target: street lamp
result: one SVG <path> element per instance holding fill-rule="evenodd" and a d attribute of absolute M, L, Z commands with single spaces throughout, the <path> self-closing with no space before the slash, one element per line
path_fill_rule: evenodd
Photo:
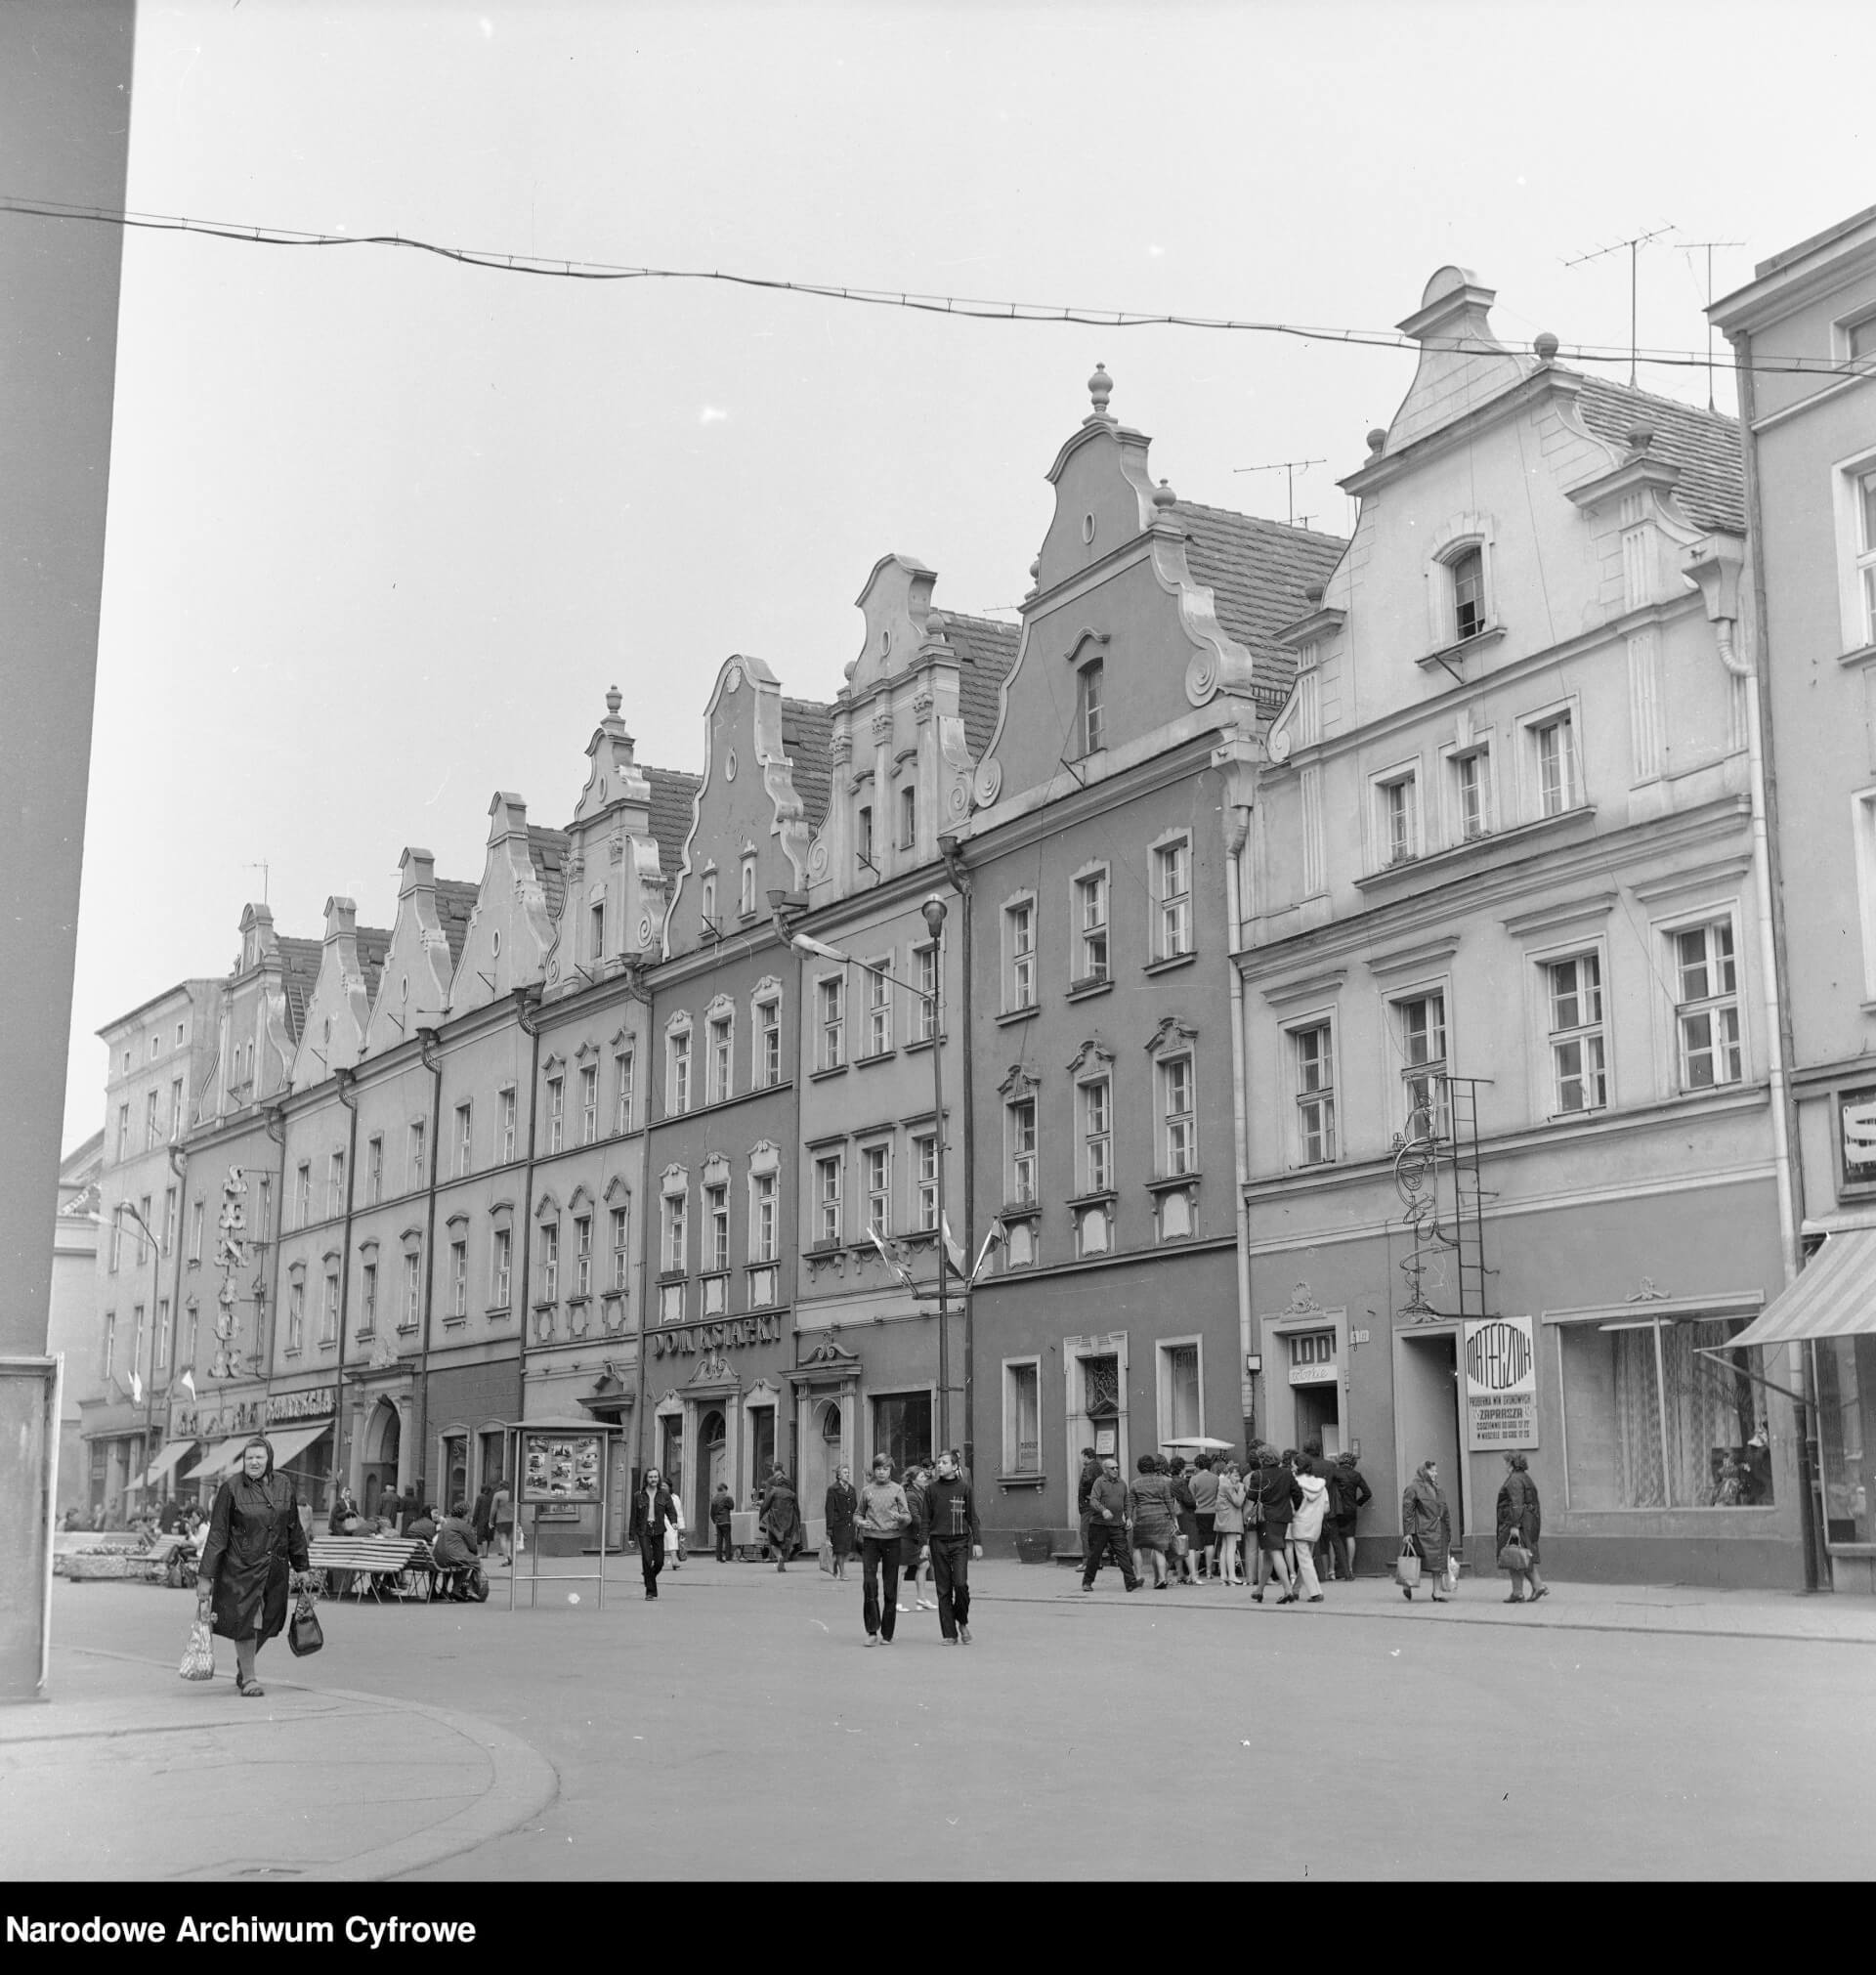
<path fill-rule="evenodd" d="M 128 1201 L 119 1201 L 115 1211 L 120 1220 L 126 1216 L 137 1224 L 150 1243 L 152 1251 L 152 1286 L 149 1310 L 149 1378 L 144 1393 L 146 1415 L 143 1448 L 145 1457 L 144 1479 L 138 1482 L 139 1491 L 147 1489 L 149 1471 L 152 1461 L 154 1377 L 156 1347 L 156 1326 L 159 1319 L 162 1256 L 162 1246 L 141 1212 Z M 134 1362 L 131 1368 L 134 1380 L 138 1370 Z"/>
<path fill-rule="evenodd" d="M 805 933 L 791 933 L 789 943 L 794 950 L 861 968 L 917 996 L 929 1009 L 932 1045 L 938 1253 L 939 1378 L 938 1439 L 941 1447 L 950 1447 L 949 1323 L 948 1264 L 946 1245 L 945 1118 L 942 1074 L 943 928 L 948 915 L 944 898 L 935 892 L 922 901 L 921 912 L 934 944 L 933 988 L 929 991 L 899 979 L 886 967 L 862 961 Z"/>

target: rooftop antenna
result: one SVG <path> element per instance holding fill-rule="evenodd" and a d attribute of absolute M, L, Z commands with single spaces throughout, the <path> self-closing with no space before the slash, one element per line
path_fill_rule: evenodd
<path fill-rule="evenodd" d="M 1289 526 L 1296 527 L 1296 514 L 1294 496 L 1295 479 L 1299 471 L 1305 471 L 1314 464 L 1327 463 L 1323 458 L 1272 462 L 1232 469 L 1233 473 L 1246 473 L 1282 470 L 1287 474 Z"/>
<path fill-rule="evenodd" d="M 1631 388 L 1637 387 L 1638 346 L 1637 322 L 1638 267 L 1640 246 L 1676 230 L 1672 222 L 1649 232 L 1615 242 L 1607 246 L 1564 262 L 1564 267 L 1568 268 L 1599 260 L 1625 248 L 1629 251 L 1631 263 Z"/>
<path fill-rule="evenodd" d="M 1728 248 L 1745 245 L 1741 240 L 1682 241 L 1679 248 L 1683 253 L 1690 255 L 1697 250 L 1704 249 L 1706 256 L 1706 274 L 1705 306 L 1710 309 L 1713 296 L 1713 252 L 1716 247 Z M 1707 334 L 1709 384 L 1709 411 L 1716 410 L 1715 395 L 1713 347 L 1714 327 L 1709 315 L 1707 322 Z"/>
<path fill-rule="evenodd" d="M 258 869 L 263 873 L 263 902 L 265 906 L 269 903 L 268 888 L 270 878 L 270 867 L 266 861 L 247 864 L 241 868 L 249 870 Z"/>

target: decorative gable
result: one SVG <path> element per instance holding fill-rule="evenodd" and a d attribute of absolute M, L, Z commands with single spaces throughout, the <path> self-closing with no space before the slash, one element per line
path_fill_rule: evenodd
<path fill-rule="evenodd" d="M 461 1014 L 541 982 L 553 932 L 546 894 L 533 853 L 525 801 L 517 794 L 498 791 L 491 799 L 485 869 L 448 994 L 452 1013 Z"/>
<path fill-rule="evenodd" d="M 406 847 L 401 859 L 398 910 L 369 1020 L 366 1051 L 374 1055 L 394 1049 L 423 1028 L 440 1026 L 449 1013 L 453 967 L 447 938 L 439 917 L 433 856 L 426 848 Z"/>
<path fill-rule="evenodd" d="M 349 898 L 335 895 L 326 901 L 326 924 L 318 977 L 309 1001 L 292 1068 L 290 1088 L 296 1092 L 312 1088 L 342 1069 L 356 1066 L 364 1052 L 370 1013 L 368 992 L 360 956 L 355 903 Z"/>

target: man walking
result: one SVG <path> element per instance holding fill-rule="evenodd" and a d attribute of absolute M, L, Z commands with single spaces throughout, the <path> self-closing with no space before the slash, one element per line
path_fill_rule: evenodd
<path fill-rule="evenodd" d="M 1128 1542 L 1127 1518 L 1129 1499 L 1127 1484 L 1121 1478 L 1117 1458 L 1107 1458 L 1088 1491 L 1083 1591 L 1091 1592 L 1104 1556 L 1110 1554 L 1119 1566 L 1129 1593 L 1140 1589 Z"/>
<path fill-rule="evenodd" d="M 982 1559 L 981 1533 L 972 1491 L 960 1475 L 959 1459 L 952 1450 L 937 1455 L 935 1478 L 926 1484 L 925 1513 L 932 1573 L 941 1633 L 947 1643 L 970 1644 L 968 1561 Z"/>
<path fill-rule="evenodd" d="M 645 1598 L 655 1600 L 659 1597 L 658 1578 L 665 1560 L 664 1532 L 667 1525 L 674 1527 L 678 1517 L 673 1497 L 657 1468 L 648 1469 L 634 1499 L 628 1539 L 636 1542 L 640 1553 Z"/>
<path fill-rule="evenodd" d="M 1085 1561 L 1089 1553 L 1090 1491 L 1101 1476 L 1102 1466 L 1092 1447 L 1083 1447 L 1082 1452 L 1082 1465 L 1078 1487 L 1078 1519 Z"/>
<path fill-rule="evenodd" d="M 891 1462 L 883 1453 L 874 1458 L 871 1481 L 859 1490 L 857 1527 L 861 1540 L 863 1575 L 863 1615 L 869 1648 L 882 1641 L 891 1644 L 895 1625 L 895 1596 L 900 1563 L 900 1535 L 912 1519 L 904 1489 L 891 1480 Z"/>

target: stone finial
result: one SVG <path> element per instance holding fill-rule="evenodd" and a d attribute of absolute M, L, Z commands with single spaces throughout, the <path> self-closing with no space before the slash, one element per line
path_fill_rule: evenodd
<path fill-rule="evenodd" d="M 1322 583 L 1308 583 L 1304 588 L 1305 599 L 1313 609 L 1321 609 L 1326 591 Z"/>
<path fill-rule="evenodd" d="M 1382 453 L 1386 442 L 1387 434 L 1385 428 L 1375 428 L 1368 433 L 1366 442 L 1372 456 Z"/>
<path fill-rule="evenodd" d="M 1154 506 L 1161 511 L 1170 511 L 1175 503 L 1176 496 L 1168 480 L 1162 479 L 1151 496 Z"/>
<path fill-rule="evenodd" d="M 622 696 L 618 688 L 615 685 L 609 688 L 606 697 L 606 702 L 609 717 L 616 718 L 619 716 L 622 705 Z"/>
<path fill-rule="evenodd" d="M 1540 362 L 1547 365 L 1555 360 L 1558 347 L 1558 338 L 1553 333 L 1547 330 L 1539 333 L 1534 340 L 1532 347 Z"/>
<path fill-rule="evenodd" d="M 1112 381 L 1102 363 L 1097 363 L 1094 371 L 1087 381 L 1095 414 L 1105 418 L 1108 414 L 1108 408 L 1112 390 Z"/>
<path fill-rule="evenodd" d="M 1632 450 L 1638 454 L 1645 454 L 1648 451 L 1655 435 L 1653 426 L 1643 421 L 1639 421 L 1629 430 L 1628 439 Z"/>
<path fill-rule="evenodd" d="M 1040 581 L 1041 557 L 1034 558 L 1029 566 L 1028 573 L 1033 585 Z"/>

